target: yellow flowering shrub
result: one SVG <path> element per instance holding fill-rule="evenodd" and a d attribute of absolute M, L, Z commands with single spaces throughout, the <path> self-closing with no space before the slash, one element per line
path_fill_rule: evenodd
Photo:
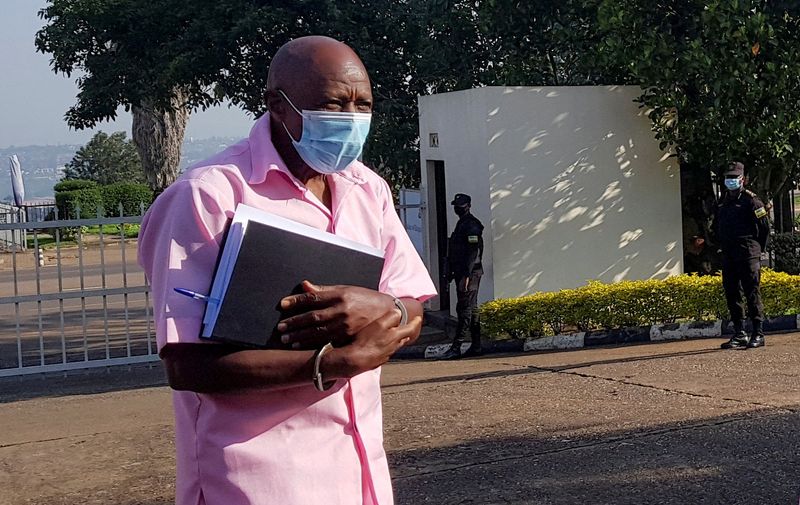
<path fill-rule="evenodd" d="M 484 330 L 491 335 L 505 335 L 517 338 L 561 333 L 570 330 L 584 331 L 670 323 L 688 320 L 713 320 L 726 318 L 727 310 L 720 276 L 679 275 L 663 280 L 626 281 L 610 284 L 593 281 L 582 287 L 554 292 L 541 292 L 519 298 L 494 300 L 483 304 L 480 310 Z M 800 314 L 800 277 L 764 269 L 762 273 L 761 290 L 765 313 L 769 316 Z"/>

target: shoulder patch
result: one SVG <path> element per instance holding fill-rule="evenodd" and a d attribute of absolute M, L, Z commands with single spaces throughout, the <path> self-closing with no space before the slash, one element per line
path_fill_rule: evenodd
<path fill-rule="evenodd" d="M 766 209 L 762 206 L 755 209 L 755 216 L 760 219 L 767 215 L 767 213 Z"/>
<path fill-rule="evenodd" d="M 475 244 L 479 243 L 479 236 L 477 235 L 468 235 L 467 239 L 469 244 Z"/>

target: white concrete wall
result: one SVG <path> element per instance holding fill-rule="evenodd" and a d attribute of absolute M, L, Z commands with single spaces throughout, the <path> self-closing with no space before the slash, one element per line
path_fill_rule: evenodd
<path fill-rule="evenodd" d="M 420 98 L 421 154 L 424 186 L 426 160 L 444 159 L 448 196 L 461 191 L 473 196 L 473 211 L 487 226 L 485 237 L 487 247 L 485 284 L 492 287 L 481 290 L 481 299 L 518 296 L 537 291 L 550 291 L 579 286 L 592 279 L 613 282 L 626 279 L 662 278 L 682 272 L 680 188 L 677 162 L 659 150 L 644 111 L 633 100 L 639 93 L 638 87 L 612 87 L 486 88 Z M 439 132 L 439 149 L 428 147 L 428 132 Z M 448 217 L 450 232 L 456 219 Z M 426 240 L 430 250 L 433 237 Z"/>
<path fill-rule="evenodd" d="M 483 88 L 459 92 L 419 97 L 422 174 L 421 184 L 425 201 L 425 222 L 435 219 L 433 198 L 425 192 L 430 184 L 427 179 L 426 161 L 431 160 L 445 161 L 448 237 L 452 232 L 458 219 L 449 204 L 456 193 L 470 194 L 472 198 L 472 213 L 485 225 L 483 263 L 485 272 L 479 291 L 479 304 L 494 298 L 493 279 L 493 261 L 489 191 L 487 135 L 485 115 L 487 96 Z M 435 238 L 430 235 L 431 226 L 426 226 L 425 243 L 427 254 L 423 256 L 434 278 L 438 275 L 437 257 L 445 251 L 438 251 Z M 433 132 L 438 133 L 439 148 L 429 148 L 429 134 Z M 454 287 L 451 282 L 452 294 L 450 304 L 454 314 L 456 301 Z"/>

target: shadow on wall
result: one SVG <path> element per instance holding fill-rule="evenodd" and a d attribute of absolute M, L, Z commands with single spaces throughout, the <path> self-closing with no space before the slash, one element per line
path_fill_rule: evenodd
<path fill-rule="evenodd" d="M 651 429 L 616 430 L 601 434 L 565 438 L 548 433 L 526 436 L 475 439 L 452 446 L 412 449 L 389 454 L 398 505 L 423 504 L 530 504 L 571 505 L 583 503 L 625 505 L 655 504 L 668 505 L 701 504 L 764 504 L 797 503 L 796 415 L 750 413 L 739 416 L 724 416 L 705 419 L 689 424 L 664 424 Z"/>
<path fill-rule="evenodd" d="M 554 290 L 579 286 L 592 279 L 614 282 L 626 279 L 663 278 L 680 272 L 680 199 L 678 173 L 658 149 L 644 111 L 637 112 L 630 92 L 621 94 L 617 88 L 578 88 L 565 97 L 558 90 L 543 88 L 506 88 L 497 108 L 489 110 L 488 121 L 490 160 L 490 178 L 495 256 L 495 281 L 505 282 L 510 296 L 541 290 Z M 519 93 L 534 94 L 522 103 Z M 533 104 L 525 108 L 518 105 L 527 102 Z"/>

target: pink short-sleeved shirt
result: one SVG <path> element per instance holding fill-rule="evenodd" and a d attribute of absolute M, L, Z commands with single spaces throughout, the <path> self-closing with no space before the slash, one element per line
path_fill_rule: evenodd
<path fill-rule="evenodd" d="M 382 412 L 379 369 L 337 383 L 332 389 L 321 394 L 311 384 L 270 392 L 259 391 L 233 394 L 200 394 L 175 390 L 177 470 L 176 501 L 178 505 L 216 504 L 237 505 L 353 504 L 384 505 L 394 503 L 382 435 Z M 333 194 L 331 212 L 288 171 L 271 142 L 269 115 L 264 115 L 256 122 L 249 137 L 188 171 L 159 196 L 144 218 L 139 238 L 139 260 L 151 284 L 158 349 L 169 343 L 198 343 L 204 304 L 173 292 L 176 286 L 203 292 L 209 289 L 224 227 L 239 202 L 384 250 L 386 259 L 379 290 L 400 297 L 411 297 L 423 301 L 435 295 L 434 285 L 398 218 L 387 182 L 356 161 L 344 173 L 327 176 Z"/>

